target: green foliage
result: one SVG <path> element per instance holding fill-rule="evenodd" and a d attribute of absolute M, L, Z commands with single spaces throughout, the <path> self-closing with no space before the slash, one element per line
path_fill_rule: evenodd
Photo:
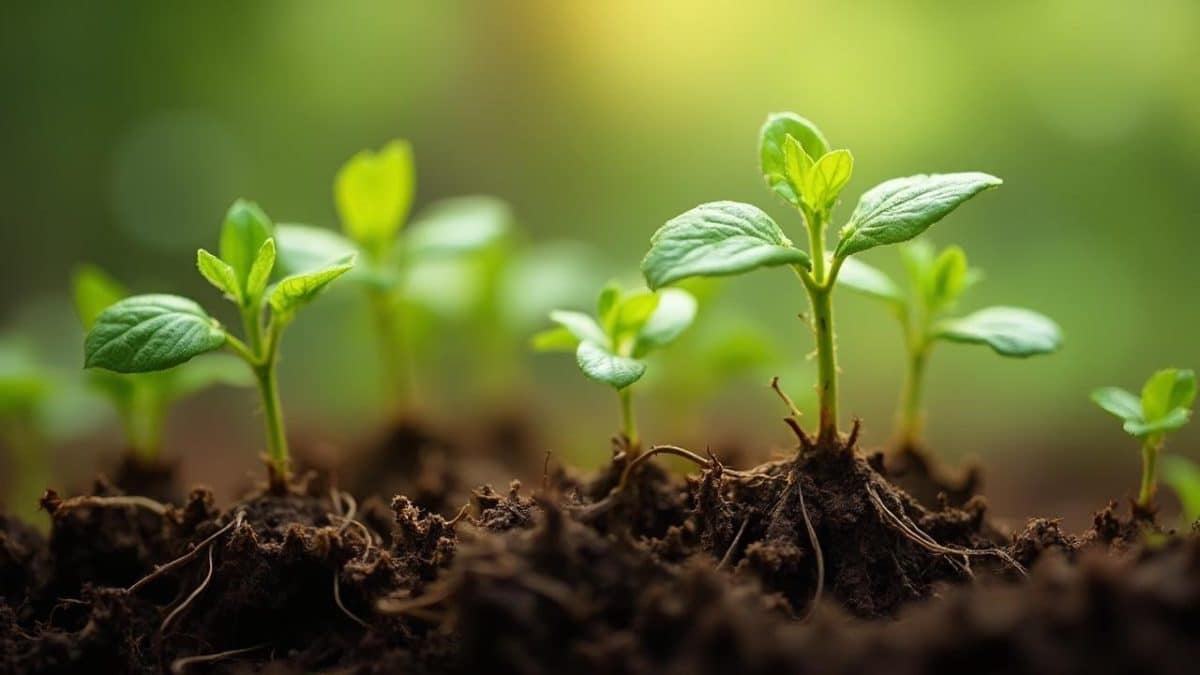
<path fill-rule="evenodd" d="M 1118 387 L 1103 387 L 1092 392 L 1091 397 L 1096 404 L 1106 411 L 1124 421 L 1123 428 L 1129 434 L 1139 438 L 1160 437 L 1166 433 L 1183 427 L 1190 419 L 1192 405 L 1196 397 L 1196 379 L 1193 370 L 1169 368 L 1158 371 L 1151 376 L 1144 386 L 1140 397 Z"/>
<path fill-rule="evenodd" d="M 6 471 L 4 485 L 7 489 L 7 503 L 0 505 L 10 513 L 17 515 L 27 522 L 45 526 L 45 516 L 38 507 L 38 499 L 49 483 L 49 465 L 44 446 L 43 424 L 39 414 L 45 400 L 53 388 L 55 383 L 26 344 L 5 339 L 0 342 L 0 452 L 0 468 Z"/>
<path fill-rule="evenodd" d="M 407 217 L 415 191 L 415 170 L 411 147 L 407 141 L 395 140 L 390 142 L 378 153 L 365 149 L 347 161 L 337 173 L 334 185 L 335 200 L 344 232 L 374 260 L 382 259 Z"/>
<path fill-rule="evenodd" d="M 224 354 L 206 354 L 193 359 L 183 367 L 154 372 L 130 374 L 101 370 L 90 371 L 89 383 L 112 403 L 122 421 L 130 449 L 147 459 L 156 457 L 160 450 L 162 431 L 169 408 L 177 400 L 214 385 L 252 386 L 253 379 L 242 364 L 234 357 Z M 122 285 L 97 267 L 85 264 L 74 274 L 73 285 L 77 314 L 84 329 L 90 331 L 103 311 L 123 300 L 128 294 Z M 226 263 L 214 258 L 217 263 L 231 269 Z M 236 292 L 241 293 L 240 286 L 232 285 Z"/>
<path fill-rule="evenodd" d="M 669 221 L 653 235 L 649 251 L 642 262 L 642 269 L 649 287 L 657 289 L 683 279 L 699 276 L 722 276 L 739 274 L 761 267 L 791 264 L 810 268 L 808 253 L 794 247 L 777 224 L 762 210 L 751 205 L 727 201 L 701 205 Z"/>
<path fill-rule="evenodd" d="M 987 345 L 1000 355 L 1011 357 L 1025 357 L 1051 353 L 1060 348 L 1062 341 L 1061 330 L 1051 319 L 1031 310 L 1011 307 L 989 307 L 963 317 L 947 317 L 964 293 L 980 279 L 981 273 L 969 267 L 965 253 L 960 247 L 950 246 L 937 253 L 928 242 L 918 240 L 901 246 L 899 250 L 908 276 L 909 288 L 907 292 L 883 272 L 857 259 L 846 259 L 837 280 L 838 285 L 870 298 L 884 302 L 897 317 L 903 327 L 908 355 L 908 368 L 898 414 L 897 442 L 902 445 L 915 445 L 919 438 L 924 373 L 931 348 L 938 341 Z"/>
<path fill-rule="evenodd" d="M 549 317 L 558 326 L 533 336 L 532 346 L 539 351 L 574 351 L 578 367 L 590 379 L 609 385 L 619 392 L 622 405 L 623 431 L 633 453 L 637 452 L 639 442 L 628 389 L 645 375 L 647 366 L 644 360 L 649 354 L 674 342 L 693 322 L 697 307 L 696 299 L 685 290 L 675 288 L 654 292 L 644 290 L 627 292 L 614 282 L 604 287 L 598 296 L 596 318 L 577 311 L 554 310 Z"/>
<path fill-rule="evenodd" d="M 1119 387 L 1105 387 L 1094 390 L 1090 397 L 1099 407 L 1122 420 L 1124 430 L 1141 441 L 1143 462 L 1142 480 L 1137 503 L 1147 509 L 1152 506 L 1157 480 L 1157 460 L 1167 434 L 1183 427 L 1190 419 L 1192 406 L 1196 398 L 1197 388 L 1195 373 L 1189 369 L 1168 368 L 1157 371 L 1146 382 L 1139 397 Z M 1172 478 L 1186 481 L 1186 476 L 1176 472 Z"/>
<path fill-rule="evenodd" d="M 762 267 L 790 265 L 809 294 L 812 327 L 817 344 L 818 392 L 821 408 L 819 441 L 833 441 L 837 434 L 837 372 L 831 293 L 850 256 L 880 245 L 899 243 L 914 238 L 972 196 L 1001 182 L 998 178 L 981 173 L 912 176 L 886 181 L 863 194 L 831 254 L 825 244 L 826 230 L 841 193 L 853 174 L 854 159 L 848 150 L 831 148 L 825 137 L 813 123 L 793 113 L 770 114 L 760 132 L 759 153 L 762 174 L 769 188 L 799 211 L 808 233 L 809 251 L 794 246 L 780 227 L 758 207 L 727 201 L 704 204 L 668 221 L 652 236 L 649 250 L 641 265 L 648 287 L 655 289 L 687 278 L 741 274 Z M 863 266 L 849 264 L 851 279 L 872 296 L 900 305 L 899 289 Z M 943 277 L 933 282 L 944 287 L 939 293 L 949 294 L 966 285 L 966 279 L 956 275 L 955 260 L 947 259 Z"/>
<path fill-rule="evenodd" d="M 233 335 L 194 301 L 174 295 L 139 295 L 118 300 L 96 315 L 85 339 L 85 367 L 102 369 L 95 379 L 125 414 L 132 439 L 144 435 L 157 444 L 156 419 L 160 421 L 169 400 L 217 382 L 241 383 L 231 373 L 228 359 L 212 357 L 204 362 L 196 361 L 182 374 L 169 370 L 205 353 L 226 347 L 248 365 L 258 383 L 264 408 L 273 479 L 278 486 L 287 478 L 289 458 L 283 428 L 275 372 L 281 334 L 301 306 L 311 301 L 324 287 L 353 267 L 353 255 L 285 278 L 272 287 L 267 287 L 276 263 L 276 244 L 271 220 L 256 206 L 240 199 L 231 207 L 221 230 L 219 257 L 200 249 L 196 263 L 201 274 L 239 308 L 245 331 L 245 342 Z M 76 294 L 81 320 L 87 325 L 102 292 L 98 275 L 83 273 L 78 278 Z M 112 373 L 144 374 L 137 379 L 121 379 Z M 142 432 L 130 424 L 149 424 L 152 429 Z"/>

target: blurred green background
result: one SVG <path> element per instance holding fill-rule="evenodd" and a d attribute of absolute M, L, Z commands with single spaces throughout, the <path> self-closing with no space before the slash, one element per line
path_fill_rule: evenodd
<path fill-rule="evenodd" d="M 962 309 L 998 303 L 1027 305 L 1057 318 L 1067 337 L 1059 355 L 1020 362 L 1003 360 L 982 349 L 946 346 L 934 354 L 928 389 L 930 444 L 955 461 L 974 456 L 985 462 L 996 508 L 1014 518 L 1053 508 L 1078 524 L 1100 499 L 1130 494 L 1137 478 L 1137 444 L 1086 399 L 1089 389 L 1106 383 L 1136 388 L 1155 367 L 1200 365 L 1197 304 L 1200 240 L 1200 4 L 1190 0 L 1134 5 L 1072 1 L 988 3 L 702 2 L 545 2 L 23 3 L 1 9 L 0 240 L 5 270 L 0 296 L 4 336 L 23 341 L 68 381 L 81 362 L 81 334 L 68 303 L 69 272 L 81 262 L 99 263 L 138 291 L 185 292 L 216 308 L 219 300 L 194 271 L 195 248 L 214 245 L 223 211 L 236 196 L 254 199 L 278 221 L 336 225 L 330 182 L 338 166 L 354 152 L 400 136 L 413 142 L 418 172 L 417 208 L 439 198 L 479 192 L 510 201 L 522 232 L 517 250 L 548 267 L 559 250 L 590 284 L 611 275 L 633 280 L 650 233 L 667 219 L 703 201 L 734 199 L 762 205 L 799 239 L 799 221 L 768 194 L 757 171 L 756 133 L 767 112 L 792 109 L 818 122 L 835 146 L 853 149 L 857 170 L 838 214 L 848 216 L 855 195 L 887 177 L 929 171 L 985 170 L 1007 181 L 930 230 L 936 243 L 960 243 L 987 276 Z M 651 441 L 783 448 L 790 442 L 766 379 L 773 371 L 809 410 L 811 339 L 795 316 L 806 307 L 801 287 L 785 271 L 770 271 L 723 283 L 680 348 L 687 356 L 661 359 L 638 396 L 644 435 Z M 579 376 L 569 357 L 527 354 L 523 335 L 483 362 L 470 335 L 487 327 L 452 320 L 439 327 L 438 353 L 426 356 L 426 409 L 444 420 L 480 420 L 501 407 L 531 410 L 542 445 L 585 465 L 603 461 L 616 422 L 616 397 Z M 338 449 L 370 435 L 383 421 L 368 321 L 357 293 L 335 291 L 300 319 L 284 344 L 284 405 L 294 435 Z M 837 304 L 844 414 L 861 416 L 868 445 L 886 442 L 902 368 L 899 328 L 878 306 L 843 292 Z M 168 450 L 183 457 L 192 477 L 212 483 L 251 471 L 261 438 L 250 392 L 218 391 L 182 405 L 173 417 Z M 120 441 L 104 407 L 80 395 L 52 406 L 52 444 L 61 481 L 79 480 L 115 457 Z M 714 386 L 687 340 L 762 326 L 771 340 L 745 347 L 762 358 Z M 1172 441 L 1168 451 L 1199 456 L 1200 424 Z M 886 270 L 899 271 L 894 250 L 880 249 L 865 257 Z M 531 333 L 544 324 L 519 311 L 509 331 Z M 561 274 L 525 279 L 532 288 L 564 284 Z"/>

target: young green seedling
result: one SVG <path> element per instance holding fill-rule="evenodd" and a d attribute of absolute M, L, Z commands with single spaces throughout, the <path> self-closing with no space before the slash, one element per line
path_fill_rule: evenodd
<path fill-rule="evenodd" d="M 1197 392 L 1195 375 L 1192 370 L 1169 368 L 1154 373 L 1144 385 L 1140 398 L 1119 387 L 1103 387 L 1092 392 L 1091 398 L 1098 406 L 1124 421 L 1123 430 L 1141 441 L 1143 462 L 1141 484 L 1136 504 L 1146 512 L 1152 509 L 1156 486 L 1156 468 L 1157 460 L 1167 434 L 1184 426 L 1190 419 L 1192 406 Z"/>
<path fill-rule="evenodd" d="M 575 351 L 578 367 L 589 378 L 609 385 L 617 390 L 620 402 L 623 435 L 630 458 L 640 453 L 640 441 L 632 405 L 631 386 L 643 377 L 647 368 L 644 358 L 650 353 L 675 341 L 694 319 L 697 306 L 695 299 L 682 289 L 666 289 L 659 292 L 641 291 L 625 292 L 613 282 L 603 289 L 598 298 L 596 319 L 582 312 L 558 310 L 551 312 L 550 319 L 559 326 L 537 334 L 533 340 L 533 347 L 540 351 Z"/>
<path fill-rule="evenodd" d="M 415 168 L 410 144 L 396 139 L 377 152 L 362 150 L 343 165 L 334 179 L 334 197 L 344 236 L 325 228 L 283 223 L 276 228 L 281 266 L 290 272 L 304 271 L 350 253 L 357 253 L 360 263 L 348 277 L 364 287 L 375 323 L 386 390 L 397 403 L 414 387 L 410 350 L 412 331 L 402 324 L 400 314 L 410 270 L 418 263 L 459 257 L 486 249 L 503 239 L 511 228 L 510 207 L 496 198 L 481 196 L 456 197 L 432 204 L 421 215 L 418 222 L 401 237 L 415 194 Z"/>
<path fill-rule="evenodd" d="M 259 386 L 264 411 L 272 489 L 286 488 L 290 462 L 282 415 L 276 372 L 281 336 L 299 309 L 317 296 L 328 284 L 354 267 L 354 255 L 308 272 L 288 276 L 269 286 L 269 281 L 275 265 L 276 249 L 272 222 L 255 204 L 239 200 L 230 208 L 221 230 L 219 256 L 200 248 L 196 263 L 201 274 L 238 308 L 243 326 L 244 340 L 232 334 L 197 303 L 181 296 L 160 294 L 132 296 L 118 301 L 98 314 L 85 339 L 85 368 L 99 368 L 120 373 L 144 373 L 168 370 L 204 353 L 226 348 L 248 364 Z"/>
<path fill-rule="evenodd" d="M 170 407 L 177 400 L 214 385 L 253 386 L 254 380 L 237 358 L 226 354 L 209 354 L 194 359 L 185 366 L 153 373 L 121 374 L 106 370 L 90 371 L 90 384 L 108 398 L 117 412 L 124 428 L 129 449 L 136 458 L 144 462 L 156 462 L 160 456 L 164 424 Z M 90 331 L 101 312 L 130 295 L 122 285 L 98 267 L 86 264 L 76 271 L 73 281 L 75 306 L 85 331 Z"/>
<path fill-rule="evenodd" d="M 818 443 L 831 444 L 838 438 L 837 370 L 831 294 L 840 271 L 848 257 L 881 245 L 894 244 L 912 239 L 976 194 L 1002 183 L 997 177 L 977 172 L 934 175 L 919 175 L 889 180 L 863 193 L 831 252 L 826 248 L 825 235 L 835 205 L 852 172 L 853 158 L 847 149 L 831 150 L 824 136 L 814 124 L 794 113 L 770 114 L 760 133 L 759 153 L 762 173 L 771 191 L 798 210 L 808 234 L 809 252 L 795 247 L 782 230 L 763 210 L 748 204 L 726 201 L 703 204 L 669 221 L 655 233 L 641 269 L 651 290 L 691 277 L 741 274 L 757 268 L 786 265 L 796 273 L 808 294 L 817 349 L 819 417 Z"/>
<path fill-rule="evenodd" d="M 1185 525 L 1195 527 L 1200 521 L 1200 464 L 1181 456 L 1169 455 L 1162 458 L 1162 473 L 1164 482 L 1170 486 L 1175 493 L 1181 505 L 1181 514 Z"/>
<path fill-rule="evenodd" d="M 933 346 L 940 341 L 986 345 L 1002 356 L 1021 357 L 1050 353 L 1058 349 L 1062 343 L 1061 331 L 1052 320 L 1032 310 L 1002 306 L 989 307 L 960 318 L 948 317 L 961 295 L 981 278 L 979 271 L 968 266 L 965 254 L 960 247 L 951 246 L 937 254 L 928 242 L 918 240 L 899 247 L 909 280 L 909 292 L 905 292 L 886 274 L 856 259 L 846 259 L 836 282 L 853 291 L 884 302 L 901 323 L 906 343 L 907 369 L 897 415 L 896 448 L 916 448 L 919 444 L 923 417 L 922 400 L 925 371 Z"/>

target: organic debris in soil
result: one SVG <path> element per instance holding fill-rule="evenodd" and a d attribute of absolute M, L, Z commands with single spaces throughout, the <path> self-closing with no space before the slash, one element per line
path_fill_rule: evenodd
<path fill-rule="evenodd" d="M 206 491 L 195 491 L 180 508 L 137 501 L 99 483 L 93 496 L 64 500 L 48 495 L 54 526 L 48 542 L 13 521 L 0 520 L 0 672 L 191 672 L 202 667 L 273 664 L 273 672 L 610 673 L 938 672 L 959 667 L 995 672 L 1084 672 L 1122 664 L 1157 673 L 1196 661 L 1195 631 L 1200 623 L 1200 543 L 1175 537 L 1153 551 L 1139 544 L 1153 520 L 1121 517 L 1111 504 L 1087 533 L 1069 536 L 1053 520 L 1035 519 L 1015 538 L 999 540 L 981 499 L 929 509 L 887 481 L 879 466 L 847 446 L 809 447 L 796 455 L 741 472 L 688 452 L 703 470 L 682 482 L 645 459 L 630 464 L 619 451 L 612 466 L 587 479 L 550 471 L 534 497 L 514 482 L 505 493 L 478 487 L 466 507 L 435 514 L 408 497 L 356 501 L 323 481 L 310 481 L 284 494 L 261 491 L 219 512 Z"/>

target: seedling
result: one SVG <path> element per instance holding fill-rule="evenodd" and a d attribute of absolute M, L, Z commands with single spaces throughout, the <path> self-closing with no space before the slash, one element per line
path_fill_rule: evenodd
<path fill-rule="evenodd" d="M 348 254 L 357 254 L 361 263 L 349 277 L 365 289 L 375 323 L 386 390 L 397 403 L 413 388 L 413 368 L 411 362 L 411 330 L 406 330 L 400 315 L 409 275 L 415 264 L 429 260 L 454 258 L 480 251 L 500 241 L 510 229 L 511 214 L 508 206 L 496 198 L 478 196 L 450 198 L 431 205 L 410 230 L 401 237 L 415 194 L 415 169 L 411 147 L 406 141 L 394 140 L 378 151 L 362 150 L 343 165 L 334 179 L 334 197 L 344 236 L 327 229 L 306 225 L 282 224 L 276 228 L 281 266 L 291 272 L 302 272 Z"/>
<path fill-rule="evenodd" d="M 863 193 L 831 252 L 825 247 L 826 230 L 840 194 L 852 175 L 853 159 L 848 149 L 831 150 L 824 136 L 813 123 L 793 113 L 771 114 L 760 131 L 760 167 L 770 190 L 799 211 L 808 234 L 809 251 L 797 248 L 765 211 L 748 204 L 726 201 L 703 204 L 669 221 L 655 233 L 641 269 L 651 290 L 691 277 L 735 275 L 763 267 L 789 266 L 806 289 L 811 307 L 811 324 L 817 347 L 819 418 L 817 442 L 829 445 L 838 439 L 837 369 L 831 293 L 839 273 L 848 257 L 878 246 L 911 240 L 974 195 L 1001 184 L 1000 178 L 977 172 L 931 175 L 917 175 L 889 180 Z"/>
<path fill-rule="evenodd" d="M 1154 373 L 1143 386 L 1140 398 L 1119 387 L 1103 387 L 1092 392 L 1091 398 L 1098 406 L 1124 421 L 1123 429 L 1142 443 L 1142 478 L 1136 505 L 1146 511 L 1151 511 L 1156 490 L 1156 463 L 1167 434 L 1183 427 L 1190 419 L 1192 406 L 1197 394 L 1195 374 L 1192 370 L 1169 368 Z"/>
<path fill-rule="evenodd" d="M 905 292 L 886 274 L 856 259 L 845 260 L 837 281 L 839 285 L 884 303 L 901 323 L 906 343 L 907 369 L 897 415 L 898 427 L 895 437 L 898 449 L 918 447 L 923 419 L 922 397 L 927 362 L 934 345 L 940 341 L 985 345 L 1002 356 L 1019 358 L 1054 352 L 1062 345 L 1061 331 L 1051 319 L 1032 310 L 1003 306 L 989 307 L 960 318 L 948 317 L 961 296 L 981 278 L 980 271 L 968 266 L 965 254 L 960 247 L 950 246 L 937 254 L 928 242 L 918 240 L 899 247 L 909 280 L 909 292 Z"/>
<path fill-rule="evenodd" d="M 214 385 L 253 386 L 253 378 L 235 357 L 225 354 L 210 354 L 196 358 L 184 366 L 154 373 L 122 374 L 106 370 L 90 371 L 90 383 L 110 401 L 118 414 L 124 429 L 128 446 L 136 458 L 144 462 L 156 462 L 161 454 L 163 428 L 170 406 L 179 399 Z M 129 296 L 127 289 L 97 266 L 85 265 L 76 271 L 73 281 L 76 310 L 85 331 L 90 331 L 103 310 Z"/>
<path fill-rule="evenodd" d="M 196 262 L 201 275 L 237 307 L 243 323 L 244 341 L 231 333 L 197 303 L 185 297 L 164 294 L 138 295 L 119 300 L 98 314 L 85 339 L 85 366 L 121 373 L 149 373 L 174 368 L 202 354 L 226 348 L 248 364 L 258 384 L 264 411 L 272 488 L 284 489 L 289 473 L 289 454 L 285 435 L 276 372 L 281 336 L 300 308 L 315 298 L 328 284 L 354 267 L 354 255 L 304 273 L 295 274 L 269 285 L 277 254 L 272 222 L 257 205 L 239 199 L 230 209 L 222 227 L 218 256 L 200 248 Z"/>
<path fill-rule="evenodd" d="M 648 291 L 625 292 L 616 283 L 611 283 L 602 290 L 597 301 L 597 318 L 575 311 L 556 310 L 550 313 L 550 319 L 559 326 L 538 334 L 533 339 L 533 347 L 540 351 L 574 351 L 579 368 L 589 378 L 611 386 L 619 393 L 623 436 L 631 459 L 640 453 L 640 440 L 633 412 L 631 386 L 643 377 L 647 367 L 644 360 L 647 355 L 674 342 L 695 318 L 697 304 L 692 295 L 680 289 L 666 289 L 656 293 Z"/>
<path fill-rule="evenodd" d="M 1169 455 L 1162 458 L 1162 470 L 1164 482 L 1168 484 L 1176 494 L 1181 506 L 1181 514 L 1185 524 L 1195 527 L 1200 523 L 1200 464 L 1180 456 Z"/>

